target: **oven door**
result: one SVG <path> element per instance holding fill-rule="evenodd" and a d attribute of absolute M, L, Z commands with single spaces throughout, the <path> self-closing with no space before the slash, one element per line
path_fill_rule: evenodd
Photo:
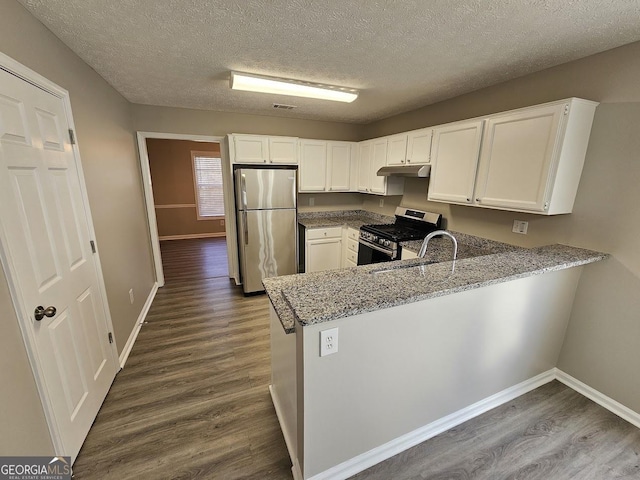
<path fill-rule="evenodd" d="M 399 258 L 399 246 L 398 251 L 392 252 L 362 239 L 359 240 L 358 259 L 357 265 L 365 265 L 391 261 Z"/>

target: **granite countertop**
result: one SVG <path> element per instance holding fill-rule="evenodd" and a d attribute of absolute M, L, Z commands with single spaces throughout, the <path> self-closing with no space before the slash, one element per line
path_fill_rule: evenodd
<path fill-rule="evenodd" d="M 298 222 L 307 228 L 319 228 L 347 226 L 358 230 L 362 225 L 369 224 L 387 224 L 394 223 L 395 217 L 368 212 L 363 210 L 348 210 L 346 211 L 306 212 L 302 212 L 298 214 Z"/>
<path fill-rule="evenodd" d="M 462 254 L 456 262 L 442 261 L 442 257 L 451 258 L 451 243 L 445 239 L 434 239 L 433 250 L 430 242 L 428 256 L 423 259 L 413 259 L 327 271 L 277 277 L 263 280 L 264 286 L 286 333 L 294 333 L 296 319 L 302 326 L 316 324 L 336 319 L 460 292 L 525 277 L 587 264 L 607 258 L 607 254 L 563 245 L 555 245 L 526 249 L 453 232 L 459 243 L 459 250 Z"/>

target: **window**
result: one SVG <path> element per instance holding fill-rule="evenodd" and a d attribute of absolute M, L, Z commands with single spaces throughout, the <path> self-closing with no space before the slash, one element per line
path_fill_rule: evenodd
<path fill-rule="evenodd" d="M 223 185 L 221 159 L 214 157 L 208 152 L 191 152 L 192 158 L 194 175 L 195 193 L 198 219 L 201 220 L 224 217 L 224 204 Z"/>

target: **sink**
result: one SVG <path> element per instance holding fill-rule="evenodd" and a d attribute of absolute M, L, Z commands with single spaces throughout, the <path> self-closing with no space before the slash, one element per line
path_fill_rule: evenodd
<path fill-rule="evenodd" d="M 439 262 L 433 261 L 428 261 L 426 262 L 417 262 L 409 264 L 401 265 L 389 268 L 371 271 L 370 274 L 377 274 L 386 273 L 390 272 L 397 271 L 409 268 L 414 268 L 428 265 L 433 264 Z"/>

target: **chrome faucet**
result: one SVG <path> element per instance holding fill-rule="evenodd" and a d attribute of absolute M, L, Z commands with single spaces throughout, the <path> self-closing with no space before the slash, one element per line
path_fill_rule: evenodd
<path fill-rule="evenodd" d="M 418 255 L 419 258 L 424 258 L 426 253 L 428 244 L 431 239 L 437 235 L 441 235 L 446 236 L 450 238 L 453 244 L 453 256 L 452 260 L 455 261 L 457 257 L 457 251 L 458 247 L 456 238 L 450 233 L 444 230 L 437 230 L 430 233 L 425 237 L 422 245 Z"/>

